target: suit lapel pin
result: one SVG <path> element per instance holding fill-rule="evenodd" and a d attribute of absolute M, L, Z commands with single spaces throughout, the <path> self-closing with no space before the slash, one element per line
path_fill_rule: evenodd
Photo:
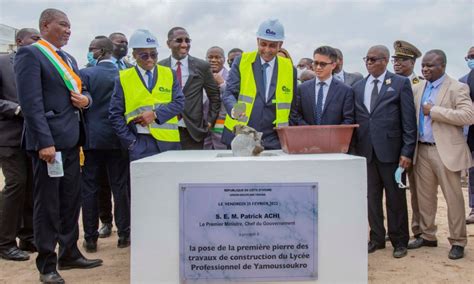
<path fill-rule="evenodd" d="M 389 78 L 385 80 L 385 84 L 387 85 L 391 84 L 391 79 Z"/>

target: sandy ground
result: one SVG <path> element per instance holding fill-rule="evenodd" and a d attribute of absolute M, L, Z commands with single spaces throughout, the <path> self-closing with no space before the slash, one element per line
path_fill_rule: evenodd
<path fill-rule="evenodd" d="M 386 249 L 377 251 L 369 256 L 368 276 L 369 283 L 474 283 L 474 225 L 468 225 L 468 245 L 465 251 L 465 258 L 460 260 L 449 260 L 447 256 L 450 248 L 447 238 L 448 234 L 446 203 L 439 190 L 438 213 L 437 217 L 438 227 L 438 248 L 422 248 L 415 250 L 410 250 L 407 257 L 395 260 L 392 256 L 392 249 L 389 243 Z M 89 270 L 69 270 L 59 272 L 68 283 L 130 283 L 130 248 L 120 249 L 116 247 L 118 237 L 115 230 L 111 237 L 104 239 L 99 239 L 98 246 L 98 252 L 93 254 L 84 254 L 89 258 L 100 258 L 104 260 L 103 266 Z M 30 260 L 23 262 L 13 262 L 0 259 L 0 283 L 38 283 L 38 274 L 34 260 L 37 254 L 31 254 Z M 463 188 L 466 202 L 466 210 L 468 210 L 467 188 Z M 82 227 L 78 246 L 82 249 Z M 3 188 L 3 177 L 0 172 L 0 188 Z M 409 199 L 409 192 L 406 197 Z"/>

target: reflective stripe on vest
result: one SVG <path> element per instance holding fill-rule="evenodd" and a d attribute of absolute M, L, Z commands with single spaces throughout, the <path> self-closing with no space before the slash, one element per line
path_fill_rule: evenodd
<path fill-rule="evenodd" d="M 288 126 L 291 105 L 293 98 L 293 79 L 293 67 L 291 62 L 289 59 L 277 56 L 278 63 L 277 84 L 275 92 L 275 100 L 271 101 L 276 105 L 276 118 L 272 123 L 277 127 Z M 253 52 L 243 53 L 240 61 L 239 68 L 241 80 L 240 81 L 240 91 L 237 103 L 246 103 L 246 118 L 239 121 L 230 117 L 230 115 L 226 115 L 225 126 L 229 131 L 233 131 L 234 126 L 238 124 L 243 125 L 247 125 L 251 115 L 257 92 L 256 84 L 253 72 L 252 65 L 258 59 L 258 55 L 256 51 Z"/>
<path fill-rule="evenodd" d="M 120 71 L 120 82 L 124 92 L 125 108 L 125 117 L 128 124 L 137 116 L 145 111 L 153 111 L 161 105 L 166 105 L 172 101 L 172 96 L 173 76 L 171 68 L 157 65 L 155 72 L 158 72 L 157 81 L 151 93 L 150 93 L 141 80 L 137 68 L 131 68 Z M 150 133 L 156 140 L 168 142 L 179 142 L 178 120 L 176 116 L 162 124 L 157 124 L 155 120 L 148 127 Z"/>

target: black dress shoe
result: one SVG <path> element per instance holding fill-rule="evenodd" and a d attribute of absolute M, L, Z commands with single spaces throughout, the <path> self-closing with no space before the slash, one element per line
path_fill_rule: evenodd
<path fill-rule="evenodd" d="M 49 272 L 51 273 L 44 274 L 40 274 L 40 282 L 44 283 L 48 283 L 61 284 L 65 283 L 64 279 L 60 276 L 58 272 Z"/>
<path fill-rule="evenodd" d="M 104 223 L 100 229 L 99 230 L 99 238 L 106 238 L 110 236 L 112 232 L 112 224 L 110 223 Z"/>
<path fill-rule="evenodd" d="M 385 244 L 379 244 L 375 242 L 371 241 L 369 241 L 368 246 L 368 253 L 372 253 L 376 251 L 376 250 L 383 249 L 385 248 Z"/>
<path fill-rule="evenodd" d="M 74 260 L 68 261 L 64 261 L 58 262 L 58 270 L 79 269 L 87 269 L 97 267 L 101 265 L 102 265 L 103 261 L 100 259 L 86 259 L 85 257 L 81 257 L 79 258 Z"/>
<path fill-rule="evenodd" d="M 40 282 L 45 283 L 55 283 L 62 284 L 66 282 L 64 280 L 58 272 L 54 271 L 49 273 L 43 274 L 40 273 Z"/>
<path fill-rule="evenodd" d="M 432 241 L 426 240 L 420 237 L 408 243 L 408 249 L 415 249 L 419 248 L 423 246 L 430 247 L 437 247 L 437 241 Z"/>
<path fill-rule="evenodd" d="M 92 253 L 97 252 L 97 241 L 91 240 L 90 241 L 84 240 L 83 242 L 83 246 L 88 253 Z"/>
<path fill-rule="evenodd" d="M 130 246 L 130 237 L 119 237 L 117 245 L 118 248 L 125 248 Z"/>
<path fill-rule="evenodd" d="M 34 242 L 28 241 L 20 240 L 19 244 L 19 248 L 24 251 L 26 251 L 32 253 L 37 252 L 37 248 L 36 247 L 33 243 Z"/>
<path fill-rule="evenodd" d="M 398 247 L 394 249 L 393 253 L 393 257 L 396 258 L 401 258 L 407 255 L 407 248 L 405 247 Z"/>
<path fill-rule="evenodd" d="M 30 257 L 29 257 L 28 253 L 21 250 L 17 247 L 16 246 L 12 246 L 12 247 L 5 249 L 0 249 L 0 258 L 7 259 L 5 260 L 20 261 L 24 261 L 29 260 Z"/>
<path fill-rule="evenodd" d="M 464 257 L 464 247 L 456 245 L 453 245 L 449 253 L 448 257 L 453 260 L 460 259 Z"/>

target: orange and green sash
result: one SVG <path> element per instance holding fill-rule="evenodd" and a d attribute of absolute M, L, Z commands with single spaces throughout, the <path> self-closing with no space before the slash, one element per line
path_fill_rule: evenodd
<path fill-rule="evenodd" d="M 82 83 L 79 77 L 71 68 L 52 48 L 45 40 L 40 40 L 32 45 L 38 48 L 53 65 L 60 75 L 69 90 L 78 93 L 82 93 Z"/>

